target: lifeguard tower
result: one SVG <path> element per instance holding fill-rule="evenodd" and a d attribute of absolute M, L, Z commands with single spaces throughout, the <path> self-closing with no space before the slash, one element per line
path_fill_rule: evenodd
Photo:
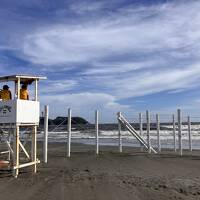
<path fill-rule="evenodd" d="M 4 137 L 4 141 L 6 144 L 8 149 L 7 153 L 9 153 L 10 157 L 9 165 L 12 170 L 15 177 L 17 177 L 19 173 L 19 169 L 24 167 L 33 166 L 33 172 L 37 172 L 37 164 L 41 162 L 37 158 L 37 126 L 39 125 L 40 115 L 40 104 L 38 98 L 38 84 L 39 80 L 46 79 L 46 77 L 33 76 L 25 75 L 14 75 L 8 76 L 0 77 L 0 82 L 7 84 L 13 81 L 14 85 L 14 94 L 12 94 L 13 98 L 10 100 L 0 100 L 0 137 Z M 34 92 L 33 99 L 29 100 L 24 100 L 20 99 L 20 92 L 21 84 L 31 85 L 34 84 Z M 25 148 L 23 144 L 20 139 L 20 135 L 21 129 L 26 129 L 27 127 L 32 131 L 29 131 L 31 144 L 30 147 L 30 157 L 29 152 Z M 22 152 L 26 155 L 26 159 L 21 158 Z"/>

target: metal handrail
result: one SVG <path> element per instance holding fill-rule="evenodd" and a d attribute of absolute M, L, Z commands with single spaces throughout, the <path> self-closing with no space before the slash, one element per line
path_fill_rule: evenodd
<path fill-rule="evenodd" d="M 150 149 L 152 152 L 157 153 L 157 152 L 152 146 L 148 146 L 147 142 L 140 136 L 137 132 L 130 124 L 125 118 L 125 117 L 120 114 L 122 113 L 118 113 L 118 119 L 124 126 L 125 124 L 125 126 L 132 135 L 147 149 Z"/>

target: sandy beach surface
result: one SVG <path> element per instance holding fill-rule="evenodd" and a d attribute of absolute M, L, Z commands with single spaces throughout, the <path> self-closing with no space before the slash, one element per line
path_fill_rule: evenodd
<path fill-rule="evenodd" d="M 181 157 L 171 152 L 166 152 L 159 155 L 144 153 L 140 152 L 140 150 L 126 147 L 123 153 L 118 153 L 117 147 L 101 147 L 101 151 L 99 156 L 94 155 L 94 146 L 90 146 L 78 144 L 73 144 L 71 158 L 67 158 L 67 145 L 63 143 L 53 143 L 49 145 L 49 160 L 48 164 L 39 164 L 37 174 L 32 174 L 30 168 L 23 169 L 17 179 L 13 178 L 7 171 L 0 171 L 0 200 L 50 200 L 113 200 L 151 200 L 186 199 L 184 200 L 200 199 L 200 152 L 198 151 L 191 153 L 185 152 L 185 155 Z M 39 145 L 40 149 L 39 154 L 41 158 L 41 146 Z"/>

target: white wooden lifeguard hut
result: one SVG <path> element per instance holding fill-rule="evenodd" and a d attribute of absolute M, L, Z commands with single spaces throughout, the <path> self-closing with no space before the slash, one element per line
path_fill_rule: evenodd
<path fill-rule="evenodd" d="M 14 94 L 11 95 L 15 98 L 8 100 L 0 100 L 0 126 L 1 130 L 6 127 L 7 128 L 12 127 L 13 140 L 11 143 L 7 141 L 8 150 L 11 155 L 10 166 L 13 171 L 13 176 L 17 177 L 19 173 L 19 169 L 24 167 L 33 166 L 33 172 L 37 172 L 37 164 L 41 162 L 37 158 L 37 126 L 39 125 L 40 115 L 40 103 L 38 99 L 38 81 L 42 79 L 46 79 L 46 77 L 33 76 L 27 75 L 14 75 L 8 76 L 0 77 L 0 82 L 2 83 L 14 82 Z M 25 148 L 20 140 L 20 129 L 26 127 L 30 128 L 31 152 L 31 156 L 29 156 L 29 153 Z M 29 100 L 24 100 L 20 99 L 20 92 L 21 84 L 29 85 L 34 84 L 34 95 L 33 99 Z M 27 158 L 27 160 L 21 159 L 21 150 L 24 152 Z M 5 133 L 1 131 L 1 136 Z"/>

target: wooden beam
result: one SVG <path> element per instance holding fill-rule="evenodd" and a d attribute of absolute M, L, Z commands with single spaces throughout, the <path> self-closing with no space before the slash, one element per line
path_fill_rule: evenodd
<path fill-rule="evenodd" d="M 35 83 L 35 101 L 38 101 L 38 80 L 36 78 Z"/>
<path fill-rule="evenodd" d="M 140 136 L 143 137 L 143 118 L 142 120 L 143 116 L 142 118 L 142 113 L 139 113 L 139 120 L 140 132 Z M 144 149 L 142 144 L 140 142 L 141 147 L 141 151 L 145 150 Z"/>
<path fill-rule="evenodd" d="M 174 147 L 174 152 L 176 152 L 176 125 L 175 120 L 175 116 L 173 113 L 172 117 L 173 121 L 173 133 Z"/>
<path fill-rule="evenodd" d="M 188 135 L 189 139 L 188 137 L 189 145 L 189 149 L 192 153 L 192 141 L 191 128 L 191 123 L 190 116 L 188 116 Z"/>
<path fill-rule="evenodd" d="M 37 160 L 32 162 L 21 164 L 17 167 L 18 166 L 14 166 L 14 169 L 18 169 L 30 166 L 39 164 L 40 162 L 41 161 L 37 159 Z"/>
<path fill-rule="evenodd" d="M 148 152 L 151 153 L 151 148 L 150 133 L 150 115 L 148 109 L 146 112 L 146 122 L 147 132 L 147 136 L 148 148 L 149 146 Z"/>
<path fill-rule="evenodd" d="M 181 114 L 181 110 L 179 109 L 177 110 L 178 122 L 178 130 L 179 144 L 179 150 L 181 157 L 182 155 L 182 125 Z"/>
<path fill-rule="evenodd" d="M 118 122 L 118 141 L 119 151 L 121 154 L 122 150 L 122 140 L 121 127 L 121 123 L 119 119 Z M 118 117 L 120 120 L 121 116 L 121 112 L 118 113 Z"/>
<path fill-rule="evenodd" d="M 44 109 L 44 132 L 43 147 L 43 159 L 44 163 L 47 163 L 48 161 L 48 121 L 49 111 L 49 107 L 47 104 Z"/>
<path fill-rule="evenodd" d="M 98 156 L 99 152 L 99 113 L 97 109 L 95 112 L 95 129 L 96 143 L 96 153 Z"/>
<path fill-rule="evenodd" d="M 156 114 L 156 118 L 157 132 L 157 140 L 158 144 L 157 142 L 158 148 L 158 152 L 161 152 L 161 148 L 160 135 L 160 119 L 158 114 Z"/>
<path fill-rule="evenodd" d="M 15 135 L 14 139 L 15 137 L 14 146 L 15 144 L 14 151 L 14 169 L 15 169 L 14 172 L 14 176 L 16 179 L 19 173 L 19 168 L 18 170 L 19 164 L 19 126 L 16 126 Z M 15 168 L 16 167 L 16 170 Z"/>
<path fill-rule="evenodd" d="M 17 81 L 17 99 L 20 99 L 20 78 L 18 78 Z"/>
<path fill-rule="evenodd" d="M 71 110 L 69 107 L 68 112 L 68 157 L 72 156 L 71 155 Z"/>
<path fill-rule="evenodd" d="M 31 158 L 32 162 L 36 162 L 37 156 L 37 126 L 33 126 L 32 140 L 31 151 Z M 37 171 L 37 166 L 38 165 L 34 164 L 33 171 L 35 174 Z"/>
<path fill-rule="evenodd" d="M 21 148 L 25 154 L 28 159 L 30 159 L 30 157 L 28 153 L 23 145 L 19 139 L 19 144 Z"/>

